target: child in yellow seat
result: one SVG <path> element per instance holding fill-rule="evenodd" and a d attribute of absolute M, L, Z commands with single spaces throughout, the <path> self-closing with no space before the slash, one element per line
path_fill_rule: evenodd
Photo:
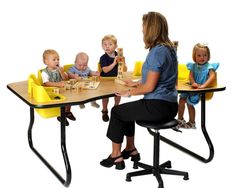
<path fill-rule="evenodd" d="M 47 67 L 43 69 L 41 74 L 42 78 L 42 81 L 44 86 L 53 87 L 57 87 L 61 88 L 65 86 L 65 80 L 68 80 L 68 74 L 65 72 L 64 71 L 62 67 L 60 67 L 59 55 L 55 50 L 49 49 L 47 50 L 45 50 L 43 54 L 43 61 L 46 66 Z M 71 120 L 75 121 L 76 119 L 70 110 L 71 108 L 71 106 L 66 106 L 65 109 L 66 113 L 66 117 L 67 118 L 69 118 Z M 61 116 L 57 117 L 58 121 L 61 121 Z M 66 125 L 69 125 L 69 123 L 66 118 L 66 123 Z"/>
<path fill-rule="evenodd" d="M 189 76 L 189 80 L 192 87 L 196 89 L 201 89 L 205 88 L 209 86 L 214 82 L 216 78 L 216 73 L 214 72 L 218 69 L 219 63 L 207 63 L 210 59 L 210 51 L 208 46 L 203 44 L 198 43 L 194 46 L 192 54 L 193 61 L 196 63 L 187 63 L 187 67 L 190 71 Z M 195 110 L 194 105 L 195 105 L 200 102 L 200 98 L 199 94 L 182 93 L 180 96 L 178 114 L 178 120 L 179 124 L 178 124 L 177 128 L 184 128 L 188 129 L 192 128 L 194 129 L 196 128 L 195 117 Z M 187 123 L 184 119 L 185 104 L 187 104 L 188 111 L 189 115 L 189 120 Z"/>

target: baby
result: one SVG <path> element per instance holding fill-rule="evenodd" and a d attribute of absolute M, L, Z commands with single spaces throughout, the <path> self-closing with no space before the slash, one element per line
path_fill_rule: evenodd
<path fill-rule="evenodd" d="M 44 86 L 53 87 L 57 87 L 61 88 L 65 86 L 65 80 L 68 80 L 68 74 L 65 72 L 64 71 L 62 67 L 60 67 L 59 55 L 55 50 L 49 49 L 47 50 L 45 50 L 43 54 L 43 61 L 46 66 L 47 67 L 42 70 L 42 78 L 43 84 Z M 75 121 L 76 119 L 70 110 L 71 106 L 66 106 L 65 110 L 66 112 L 66 117 L 67 118 L 69 118 L 71 120 Z M 58 121 L 61 121 L 61 116 L 57 117 Z M 66 123 L 66 125 L 69 125 L 69 123 L 66 118 Z"/>
<path fill-rule="evenodd" d="M 87 78 L 89 76 L 100 76 L 100 73 L 97 71 L 92 71 L 88 66 L 89 57 L 85 52 L 81 52 L 76 55 L 75 64 L 75 65 L 71 67 L 68 71 L 68 75 L 70 79 L 72 79 Z M 99 108 L 99 104 L 96 103 L 96 101 L 92 101 L 91 104 L 91 106 L 98 108 Z M 86 105 L 82 104 L 78 106 L 82 109 L 86 107 L 84 106 Z"/>

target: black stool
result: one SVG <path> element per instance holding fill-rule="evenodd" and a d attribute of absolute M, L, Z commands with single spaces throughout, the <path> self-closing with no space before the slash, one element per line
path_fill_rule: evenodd
<path fill-rule="evenodd" d="M 159 159 L 160 135 L 159 130 L 162 129 L 167 129 L 175 127 L 178 123 L 177 120 L 173 119 L 173 120 L 165 122 L 143 122 L 141 121 L 135 122 L 139 125 L 144 127 L 148 129 L 149 133 L 154 136 L 154 147 L 153 166 L 148 165 L 140 162 L 136 162 L 134 163 L 134 167 L 136 170 L 139 166 L 145 170 L 143 170 L 127 173 L 126 177 L 126 181 L 131 181 L 131 177 L 136 176 L 138 176 L 152 174 L 157 178 L 159 184 L 159 188 L 163 188 L 163 181 L 161 177 L 161 174 L 165 174 L 176 175 L 184 176 L 183 180 L 188 180 L 188 173 L 186 172 L 173 170 L 167 169 L 165 168 L 171 168 L 171 161 L 168 161 L 160 165 L 159 164 Z M 155 131 L 151 130 L 154 129 Z"/>

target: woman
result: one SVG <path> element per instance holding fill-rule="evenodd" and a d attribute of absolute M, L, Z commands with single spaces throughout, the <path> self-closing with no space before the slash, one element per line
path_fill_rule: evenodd
<path fill-rule="evenodd" d="M 128 159 L 130 156 L 132 161 L 140 161 L 140 155 L 137 150 L 134 143 L 135 121 L 163 121 L 174 118 L 176 116 L 178 108 L 177 99 L 177 91 L 175 87 L 177 80 L 177 58 L 173 43 L 168 39 L 168 26 L 167 21 L 163 15 L 157 12 L 150 12 L 143 15 L 143 38 L 145 45 L 145 49 L 150 49 L 142 68 L 142 78 L 141 82 L 126 81 L 126 85 L 136 87 L 132 90 L 116 92 L 116 96 L 128 97 L 135 95 L 144 95 L 143 99 L 132 102 L 126 103 L 113 107 L 111 113 L 111 117 L 107 133 L 107 137 L 112 141 L 112 152 L 107 159 L 102 160 L 100 164 L 105 167 L 110 167 L 115 165 L 117 169 L 124 169 L 125 167 L 124 159 Z M 121 152 L 121 146 L 125 135 L 126 137 L 126 148 Z"/>

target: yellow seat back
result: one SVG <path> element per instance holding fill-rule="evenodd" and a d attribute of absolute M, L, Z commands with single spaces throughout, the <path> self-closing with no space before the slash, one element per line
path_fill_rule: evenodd
<path fill-rule="evenodd" d="M 68 72 L 69 69 L 73 66 L 75 65 L 73 64 L 67 64 L 63 66 L 64 71 L 67 72 Z"/>
<path fill-rule="evenodd" d="M 34 83 L 39 84 L 38 80 L 34 74 L 30 74 L 28 78 L 28 93 L 31 98 L 33 94 L 33 85 L 32 84 Z"/>
<path fill-rule="evenodd" d="M 178 80 L 182 80 L 181 81 L 183 80 L 188 81 L 189 79 L 189 74 L 190 72 L 187 68 L 186 64 L 178 64 Z"/>
<path fill-rule="evenodd" d="M 207 101 L 211 99 L 212 99 L 213 95 L 213 92 L 208 92 L 210 93 L 206 93 L 205 98 Z M 217 86 L 217 74 L 215 71 L 215 79 L 211 84 L 209 87 L 213 87 Z"/>
<path fill-rule="evenodd" d="M 140 61 L 136 61 L 134 67 L 133 76 L 141 76 L 142 74 L 142 67 L 144 62 Z"/>
<path fill-rule="evenodd" d="M 100 63 L 98 63 L 97 68 L 98 72 L 101 73 L 102 71 L 102 69 Z"/>
<path fill-rule="evenodd" d="M 42 74 L 42 69 L 38 70 L 38 75 L 37 80 L 38 78 L 38 83 L 41 85 L 43 85 L 42 77 L 41 72 Z"/>

